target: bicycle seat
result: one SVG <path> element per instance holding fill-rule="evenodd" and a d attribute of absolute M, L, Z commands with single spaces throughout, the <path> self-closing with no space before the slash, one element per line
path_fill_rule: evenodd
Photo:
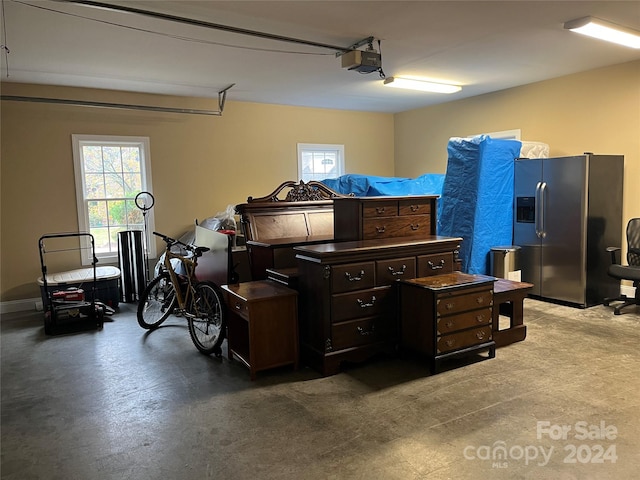
<path fill-rule="evenodd" d="M 197 246 L 196 248 L 195 246 L 194 252 L 198 257 L 200 256 L 204 253 L 210 250 L 210 248 L 209 247 L 205 247 Z"/>

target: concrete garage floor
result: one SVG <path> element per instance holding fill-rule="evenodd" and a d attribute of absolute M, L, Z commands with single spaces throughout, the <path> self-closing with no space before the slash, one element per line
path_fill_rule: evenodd
<path fill-rule="evenodd" d="M 262 373 L 251 383 L 247 369 L 235 360 L 204 357 L 192 346 L 184 320 L 174 317 L 162 328 L 148 334 L 137 325 L 133 304 L 124 304 L 103 330 L 53 337 L 44 336 L 41 312 L 5 314 L 1 322 L 1 423 L 2 479 L 361 479 L 637 479 L 640 466 L 640 312 L 632 308 L 619 317 L 604 305 L 582 310 L 526 299 L 525 306 L 526 341 L 499 348 L 495 359 L 453 365 L 433 377 L 419 361 L 397 358 L 378 358 L 361 365 L 348 366 L 343 373 L 325 378 L 306 367 L 294 372 L 290 367 Z"/>

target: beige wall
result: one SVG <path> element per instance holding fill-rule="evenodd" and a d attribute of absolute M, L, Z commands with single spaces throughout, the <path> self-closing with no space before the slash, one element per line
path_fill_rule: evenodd
<path fill-rule="evenodd" d="M 8 301 L 39 296 L 36 279 L 41 275 L 37 243 L 43 233 L 77 230 L 71 134 L 123 135 L 148 136 L 150 140 L 156 229 L 170 235 L 180 235 L 193 224 L 194 219 L 203 219 L 225 209 L 226 205 L 244 202 L 249 195 L 259 196 L 268 194 L 284 180 L 297 180 L 297 142 L 345 144 L 346 168 L 348 172 L 390 176 L 394 174 L 393 155 L 393 115 L 244 103 L 228 100 L 222 117 L 216 117 L 6 101 L 1 103 L 1 301 Z M 186 99 L 116 92 L 4 83 L 2 87 L 2 95 L 20 95 L 217 110 L 217 100 Z M 51 256 L 47 260 L 50 271 L 80 267 L 80 259 Z"/>
<path fill-rule="evenodd" d="M 156 228 L 173 236 L 184 232 L 196 218 L 202 219 L 224 209 L 226 205 L 243 202 L 247 196 L 267 194 L 281 182 L 297 177 L 296 142 L 345 144 L 348 172 L 375 175 L 413 177 L 426 173 L 446 173 L 446 147 L 449 137 L 520 128 L 523 139 L 548 143 L 553 157 L 587 152 L 625 154 L 624 219 L 640 215 L 640 191 L 635 185 L 640 177 L 640 61 L 624 64 L 395 115 L 264 105 L 228 101 L 222 118 L 3 101 L 1 107 L 1 300 L 6 301 L 39 296 L 35 280 L 40 274 L 37 241 L 42 233 L 77 230 L 71 139 L 71 133 L 88 134 L 150 136 Z M 216 101 L 9 83 L 2 85 L 2 94 L 38 96 L 217 110 Z"/>
<path fill-rule="evenodd" d="M 623 154 L 625 158 L 625 173 L 623 218 L 640 217 L 640 190 L 637 186 L 640 176 L 640 60 L 629 63 L 604 68 L 427 108 L 400 113 L 395 115 L 395 172 L 396 176 L 413 177 L 427 172 L 446 173 L 447 143 L 450 137 L 471 135 L 484 132 L 521 129 L 522 140 L 546 142 L 550 147 L 550 156 L 560 156 L 580 154 L 586 151 L 604 154 Z"/>

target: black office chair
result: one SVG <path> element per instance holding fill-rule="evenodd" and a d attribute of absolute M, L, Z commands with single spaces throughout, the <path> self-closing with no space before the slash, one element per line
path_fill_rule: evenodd
<path fill-rule="evenodd" d="M 608 269 L 609 276 L 621 280 L 627 280 L 632 281 L 635 288 L 635 298 L 631 298 L 621 294 L 619 297 L 611 298 L 605 298 L 603 304 L 608 307 L 611 302 L 624 302 L 614 308 L 614 313 L 620 316 L 622 308 L 633 305 L 640 305 L 640 218 L 633 218 L 628 222 L 626 231 L 627 241 L 627 265 L 622 265 L 618 259 L 616 253 L 621 250 L 619 247 L 608 247 L 606 250 L 611 253 L 612 263 Z"/>

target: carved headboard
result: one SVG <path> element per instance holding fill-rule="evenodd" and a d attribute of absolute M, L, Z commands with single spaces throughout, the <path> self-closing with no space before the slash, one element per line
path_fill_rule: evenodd
<path fill-rule="evenodd" d="M 345 195 L 337 192 L 317 181 L 303 182 L 288 181 L 283 183 L 268 195 L 256 198 L 249 196 L 246 203 L 236 205 L 236 213 L 240 215 L 242 228 L 247 241 L 264 241 L 280 238 L 319 236 L 333 237 L 333 198 L 354 196 L 353 194 Z"/>

